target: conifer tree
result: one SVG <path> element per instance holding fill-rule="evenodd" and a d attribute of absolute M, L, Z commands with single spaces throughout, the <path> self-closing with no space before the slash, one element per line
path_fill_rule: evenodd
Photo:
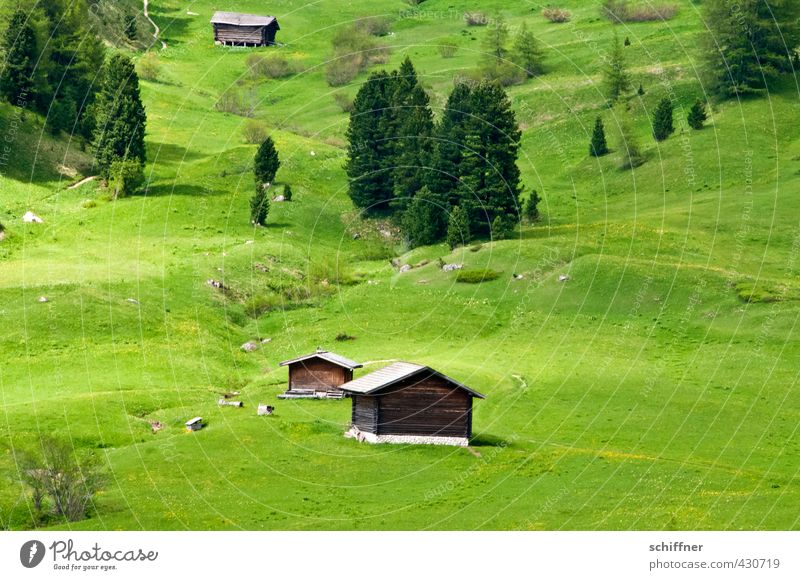
<path fill-rule="evenodd" d="M 251 224 L 258 226 L 264 226 L 266 223 L 270 207 L 269 192 L 269 187 L 256 187 L 256 190 L 250 201 L 250 212 Z"/>
<path fill-rule="evenodd" d="M 697 130 L 702 129 L 704 123 L 707 119 L 707 115 L 704 103 L 701 100 L 697 99 L 691 108 L 687 116 L 687 124 L 693 129 Z"/>
<path fill-rule="evenodd" d="M 536 38 L 528 28 L 524 21 L 514 42 L 514 59 L 516 64 L 525 71 L 525 74 L 530 78 L 542 73 L 544 69 L 542 63 L 543 57 L 543 53 Z"/>
<path fill-rule="evenodd" d="M 777 79 L 781 73 L 792 71 L 792 52 L 800 43 L 800 4 L 795 0 L 773 0 L 767 1 L 745 0 L 737 3 L 726 0 L 705 0 L 704 5 L 704 21 L 708 29 L 703 40 L 702 53 L 705 83 L 710 92 L 716 96 L 722 98 L 765 93 L 770 83 Z"/>
<path fill-rule="evenodd" d="M 10 20 L 8 28 L 3 39 L 1 52 L 5 54 L 4 66 L 0 70 L 0 94 L 11 103 L 19 106 L 33 101 L 35 84 L 34 79 L 39 52 L 36 32 L 29 16 L 23 9 L 19 8 L 14 13 Z"/>
<path fill-rule="evenodd" d="M 466 212 L 459 206 L 455 206 L 451 212 L 448 221 L 446 240 L 452 250 L 460 245 L 465 245 L 472 239 L 470 231 L 469 218 Z"/>
<path fill-rule="evenodd" d="M 457 205 L 458 201 L 457 188 L 460 171 L 460 166 L 465 146 L 466 130 L 466 122 L 470 114 L 471 88 L 467 83 L 457 83 L 449 96 L 441 118 L 434 131 L 435 136 L 431 170 L 428 174 L 427 184 L 432 191 L 440 195 L 452 205 Z"/>
<path fill-rule="evenodd" d="M 293 193 L 290 184 L 286 184 L 284 187 L 283 194 L 284 201 L 288 202 L 292 201 Z"/>
<path fill-rule="evenodd" d="M 273 183 L 278 170 L 280 167 L 280 161 L 278 152 L 271 137 L 268 136 L 262 143 L 256 153 L 254 159 L 254 175 L 256 187 L 264 188 Z"/>
<path fill-rule="evenodd" d="M 673 106 L 671 100 L 665 96 L 659 103 L 654 113 L 653 122 L 653 132 L 654 138 L 658 141 L 663 141 L 674 132 L 673 119 Z"/>
<path fill-rule="evenodd" d="M 529 224 L 538 220 L 540 216 L 540 212 L 538 208 L 541 199 L 536 190 L 532 190 L 530 195 L 525 204 L 524 211 L 525 217 Z"/>
<path fill-rule="evenodd" d="M 146 114 L 140 95 L 138 78 L 133 64 L 127 56 L 120 54 L 114 54 L 106 65 L 102 88 L 97 98 L 97 123 L 95 131 L 95 160 L 102 177 L 108 178 L 110 167 L 114 161 L 127 159 L 136 160 L 143 164 L 145 160 L 145 144 L 144 139 L 146 120 Z"/>
<path fill-rule="evenodd" d="M 491 223 L 497 215 L 519 216 L 520 172 L 516 164 L 521 135 L 510 100 L 504 90 L 494 82 L 483 81 L 470 92 L 469 110 L 474 113 L 464 120 L 465 134 L 465 146 L 459 168 L 460 179 L 459 188 L 459 205 L 469 214 L 470 230 L 474 233 L 489 231 Z"/>
<path fill-rule="evenodd" d="M 394 84 L 392 78 L 386 72 L 382 71 L 377 73 L 373 73 L 360 89 L 354 101 L 347 133 L 348 147 L 345 167 L 349 182 L 348 193 L 356 207 L 373 210 L 387 207 L 394 193 L 392 174 L 393 148 L 390 129 L 394 124 L 390 107 Z"/>
<path fill-rule="evenodd" d="M 597 116 L 595 123 L 591 139 L 589 151 L 590 155 L 598 157 L 608 154 L 608 150 L 603 122 L 601 118 Z"/>
<path fill-rule="evenodd" d="M 429 97 L 419 82 L 412 62 L 407 56 L 395 78 L 391 107 L 392 121 L 390 125 L 392 129 L 391 136 L 393 140 L 392 158 L 394 194 L 393 207 L 406 208 L 412 196 L 424 186 L 426 175 L 426 168 L 430 166 L 433 145 L 431 138 L 434 128 L 433 116 L 429 104 Z"/>
<path fill-rule="evenodd" d="M 626 67 L 626 63 L 623 48 L 615 31 L 604 74 L 605 76 L 606 95 L 610 103 L 616 102 L 624 93 L 630 89 L 630 79 Z"/>
<path fill-rule="evenodd" d="M 438 196 L 430 191 L 427 187 L 423 187 L 413 198 L 403 216 L 403 230 L 409 242 L 412 247 L 432 244 L 442 239 L 446 231 L 447 223 L 447 205 Z"/>
<path fill-rule="evenodd" d="M 640 166 L 645 162 L 645 158 L 638 140 L 628 120 L 625 116 L 626 112 L 622 111 L 618 111 L 617 117 L 619 120 L 619 141 L 617 145 L 617 149 L 619 153 L 619 168 L 623 170 L 631 169 Z"/>

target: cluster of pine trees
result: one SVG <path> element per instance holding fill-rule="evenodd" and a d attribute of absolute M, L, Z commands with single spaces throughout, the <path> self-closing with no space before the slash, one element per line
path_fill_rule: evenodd
<path fill-rule="evenodd" d="M 521 135 L 509 98 L 497 83 L 486 81 L 474 84 L 457 83 L 450 95 L 440 119 L 435 121 L 426 92 L 420 83 L 412 62 L 407 57 L 398 71 L 373 73 L 360 89 L 354 102 L 347 133 L 348 143 L 347 173 L 349 180 L 349 194 L 355 205 L 370 213 L 385 212 L 399 216 L 407 239 L 413 246 L 434 243 L 445 239 L 466 243 L 473 235 L 490 233 L 503 238 L 519 221 L 520 173 L 516 163 Z"/>
<path fill-rule="evenodd" d="M 146 116 L 140 95 L 138 77 L 131 59 L 122 54 L 114 54 L 106 63 L 106 50 L 101 40 L 87 23 L 89 14 L 87 0 L 50 0 L 25 7 L 21 5 L 12 15 L 2 40 L 2 51 L 5 55 L 5 63 L 0 73 L 0 95 L 12 104 L 42 114 L 50 131 L 56 134 L 63 131 L 93 144 L 97 169 L 103 179 L 111 184 L 115 196 L 128 195 L 137 189 L 144 180 L 145 145 L 144 140 Z"/>

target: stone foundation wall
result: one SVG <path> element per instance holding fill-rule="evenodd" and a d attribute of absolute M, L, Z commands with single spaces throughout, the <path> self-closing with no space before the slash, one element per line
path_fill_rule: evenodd
<path fill-rule="evenodd" d="M 375 444 L 382 443 L 413 444 L 422 444 L 445 445 L 467 447 L 469 442 L 467 438 L 463 437 L 429 436 L 405 435 L 378 435 L 362 431 L 353 427 L 345 433 L 345 437 L 354 438 L 361 442 L 367 442 Z"/>

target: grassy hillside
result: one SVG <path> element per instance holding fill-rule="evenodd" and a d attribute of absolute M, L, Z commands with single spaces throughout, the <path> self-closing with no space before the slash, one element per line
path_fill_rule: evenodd
<path fill-rule="evenodd" d="M 630 113 L 649 160 L 635 171 L 619 172 L 614 155 L 598 159 L 586 155 L 594 118 L 602 114 L 612 140 L 618 120 L 605 106 L 598 82 L 613 27 L 599 16 L 597 2 L 561 2 L 573 13 L 570 24 L 550 24 L 534 6 L 496 1 L 428 0 L 413 14 L 401 0 L 299 3 L 276 0 L 268 7 L 281 21 L 280 49 L 234 49 L 214 46 L 208 21 L 217 3 L 152 0 L 150 11 L 169 47 L 160 53 L 161 78 L 142 85 L 147 112 L 148 192 L 112 203 L 94 181 L 70 190 L 66 186 L 91 173 L 91 160 L 75 142 L 41 133 L 41 120 L 27 114 L 12 159 L 0 169 L 0 220 L 6 227 L 0 263 L 0 525 L 15 529 L 34 526 L 28 499 L 19 482 L 16 450 L 38 435 L 55 434 L 102 455 L 111 474 L 91 519 L 76 523 L 45 522 L 56 529 L 795 529 L 800 525 L 800 396 L 798 392 L 800 269 L 800 139 L 791 131 L 798 119 L 797 85 L 789 81 L 764 99 L 716 104 L 703 131 L 680 131 L 657 146 L 650 136 L 649 117 L 660 98 L 673 92 L 679 100 L 677 120 L 703 91 L 696 72 L 700 21 L 695 2 L 683 1 L 672 21 L 619 26 L 635 81 L 647 92 L 630 100 Z M 548 74 L 508 90 L 524 132 L 520 166 L 525 184 L 543 197 L 541 223 L 523 227 L 517 237 L 450 251 L 444 245 L 408 251 L 378 223 L 360 221 L 346 194 L 343 145 L 347 119 L 333 98 L 338 91 L 352 97 L 366 74 L 345 87 L 330 88 L 323 75 L 333 33 L 359 18 L 382 15 L 392 19 L 390 68 L 410 54 L 439 112 L 455 77 L 473 71 L 486 28 L 464 26 L 464 10 L 503 14 L 512 29 L 525 21 L 546 47 Z M 363 362 L 369 371 L 394 358 L 426 363 L 488 395 L 475 408 L 476 439 L 471 450 L 414 446 L 368 446 L 341 437 L 351 413 L 349 401 L 277 401 L 287 375 L 276 363 L 321 345 Z M 246 119 L 214 109 L 221 94 L 233 88 L 257 101 L 255 117 L 270 128 L 283 162 L 277 181 L 292 184 L 295 201 L 273 204 L 266 229 L 248 226 L 252 147 L 241 136 Z M 253 53 L 281 52 L 303 71 L 283 80 L 251 79 L 245 61 Z M 438 260 L 502 272 L 497 281 L 462 285 L 438 267 Z M 218 391 L 241 390 L 245 409 L 217 408 Z M 187 435 L 182 422 L 198 414 L 210 421 L 207 430 Z M 0 134 L 9 135 L 18 111 L 4 105 Z M 241 0 L 223 8 L 261 13 L 263 2 Z M 242 342 L 272 338 L 253 354 L 241 351 Z M 256 417 L 258 402 L 277 405 L 274 417 Z M 441 58 L 438 43 L 456 41 L 455 57 Z M 45 224 L 22 224 L 21 215 L 32 209 Z M 400 275 L 390 259 L 418 266 Z M 162 421 L 166 429 L 152 435 L 149 421 Z M 208 279 L 224 281 L 227 293 L 209 286 Z"/>

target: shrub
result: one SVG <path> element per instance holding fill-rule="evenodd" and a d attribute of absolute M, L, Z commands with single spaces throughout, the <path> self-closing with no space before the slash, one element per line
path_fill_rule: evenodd
<path fill-rule="evenodd" d="M 691 128 L 697 130 L 702 129 L 704 123 L 707 119 L 707 115 L 704 103 L 698 99 L 695 102 L 691 108 L 687 116 L 687 122 Z"/>
<path fill-rule="evenodd" d="M 255 78 L 262 77 L 277 79 L 291 76 L 297 72 L 295 65 L 282 55 L 271 55 L 251 54 L 247 59 L 246 63 L 251 77 Z"/>
<path fill-rule="evenodd" d="M 215 106 L 216 110 L 244 117 L 252 117 L 256 107 L 254 98 L 252 93 L 245 95 L 233 88 L 231 88 L 222 93 Z"/>
<path fill-rule="evenodd" d="M 354 29 L 369 35 L 381 37 L 389 34 L 392 22 L 387 18 L 374 16 L 372 17 L 363 18 L 355 22 Z"/>
<path fill-rule="evenodd" d="M 140 78 L 153 82 L 158 81 L 161 75 L 161 66 L 157 55 L 152 52 L 147 52 L 140 60 L 138 64 Z"/>
<path fill-rule="evenodd" d="M 292 201 L 293 193 L 290 184 L 285 184 L 284 186 L 283 193 L 284 201 L 288 202 Z"/>
<path fill-rule="evenodd" d="M 501 274 L 500 272 L 490 269 L 477 269 L 473 270 L 459 270 L 456 278 L 456 282 L 473 284 L 491 281 L 499 278 Z"/>
<path fill-rule="evenodd" d="M 632 5 L 626 0 L 604 0 L 601 11 L 604 17 L 613 22 L 644 22 L 662 20 L 664 21 L 672 19 L 677 13 L 678 9 L 677 5 L 673 4 L 654 5 L 649 3 L 644 3 Z"/>
<path fill-rule="evenodd" d="M 338 92 L 333 95 L 334 100 L 341 110 L 341 111 L 345 113 L 349 113 L 353 112 L 354 108 L 354 101 L 344 93 Z"/>
<path fill-rule="evenodd" d="M 384 63 L 388 61 L 389 53 L 389 48 L 381 44 L 371 35 L 355 27 L 351 27 L 338 32 L 332 39 L 333 57 L 326 67 L 326 80 L 330 86 L 341 86 L 351 81 L 362 71 L 372 64 Z"/>
<path fill-rule="evenodd" d="M 85 209 L 89 209 L 93 208 L 97 206 L 97 202 L 95 200 L 91 199 L 87 199 L 82 202 L 81 207 Z M 2 230 L 2 225 L 0 225 L 0 233 Z"/>
<path fill-rule="evenodd" d="M 23 483 L 31 490 L 31 496 L 37 516 L 41 516 L 47 500 L 53 514 L 71 521 L 77 521 L 85 517 L 94 497 L 102 486 L 105 478 L 98 460 L 93 454 L 79 457 L 72 445 L 52 438 L 45 438 L 37 448 L 41 451 L 37 454 L 24 452 L 21 459 L 20 472 Z"/>
<path fill-rule="evenodd" d="M 267 128 L 263 123 L 255 120 L 248 120 L 243 127 L 242 132 L 243 137 L 246 143 L 251 144 L 259 144 L 264 142 L 269 135 Z"/>
<path fill-rule="evenodd" d="M 565 23 L 570 21 L 571 17 L 571 13 L 567 10 L 556 8 L 544 8 L 542 11 L 542 16 L 549 21 L 555 23 Z"/>
<path fill-rule="evenodd" d="M 438 47 L 439 52 L 442 58 L 452 58 L 456 53 L 458 49 L 458 46 L 455 41 L 449 40 L 445 40 L 440 43 Z"/>
<path fill-rule="evenodd" d="M 356 339 L 356 337 L 343 332 L 344 333 L 340 333 L 334 338 L 338 342 L 351 341 Z"/>
<path fill-rule="evenodd" d="M 486 26 L 489 21 L 488 17 L 482 12 L 468 12 L 464 14 L 464 19 L 467 26 Z"/>
<path fill-rule="evenodd" d="M 113 199 L 130 196 L 137 192 L 144 183 L 145 179 L 143 166 L 140 161 L 134 159 L 113 161 L 109 171 L 109 187 L 112 192 Z"/>
<path fill-rule="evenodd" d="M 284 301 L 282 297 L 272 292 L 267 294 L 258 294 L 251 297 L 246 301 L 244 305 L 246 313 L 253 318 L 258 318 L 269 312 L 283 309 Z"/>

